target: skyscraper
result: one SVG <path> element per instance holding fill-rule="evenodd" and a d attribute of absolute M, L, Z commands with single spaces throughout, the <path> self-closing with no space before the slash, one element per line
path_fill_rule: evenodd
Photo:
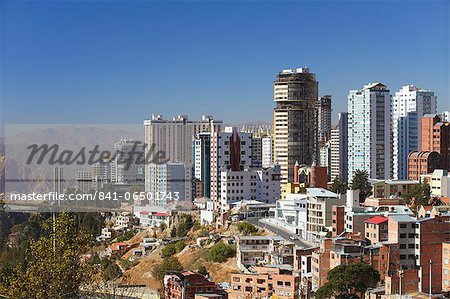
<path fill-rule="evenodd" d="M 221 171 L 227 170 L 234 171 L 241 171 L 252 165 L 252 134 L 250 133 L 239 132 L 236 128 L 226 126 L 224 132 L 211 132 L 211 199 L 213 202 L 213 209 L 218 209 L 221 193 Z"/>
<path fill-rule="evenodd" d="M 195 139 L 193 144 L 194 162 L 194 175 L 196 179 L 200 180 L 202 187 L 202 197 L 210 198 L 210 194 L 211 188 L 210 189 L 211 177 L 211 132 L 204 132 L 198 134 Z"/>
<path fill-rule="evenodd" d="M 389 179 L 391 176 L 391 139 L 390 116 L 390 106 L 391 98 L 388 90 L 385 85 L 378 83 L 372 83 L 364 86 L 362 90 L 350 90 L 348 98 L 348 178 L 351 181 L 356 170 L 363 170 L 367 171 L 370 178 L 375 179 Z"/>
<path fill-rule="evenodd" d="M 348 181 L 347 171 L 348 171 L 348 112 L 340 112 L 339 115 L 339 123 L 331 131 L 331 163 L 330 177 L 331 181 L 338 177 L 344 181 Z"/>
<path fill-rule="evenodd" d="M 406 85 L 396 92 L 393 98 L 391 110 L 392 114 L 392 119 L 393 153 L 393 179 L 407 179 L 407 162 L 409 153 L 419 149 L 420 132 L 419 127 L 419 119 L 425 114 L 432 114 L 436 113 L 436 97 L 433 92 L 418 88 L 413 85 Z"/>
<path fill-rule="evenodd" d="M 278 74 L 274 84 L 274 99 L 276 106 L 274 109 L 274 162 L 279 164 L 281 168 L 281 183 L 282 189 L 285 189 L 287 183 L 294 181 L 294 165 L 297 161 L 301 164 L 311 165 L 313 162 L 318 160 L 317 146 L 316 115 L 316 107 L 318 96 L 318 83 L 314 74 L 310 72 L 308 68 L 297 68 L 284 70 Z"/>
<path fill-rule="evenodd" d="M 191 185 L 193 161 L 192 146 L 193 139 L 196 134 L 203 132 L 220 131 L 222 125 L 222 121 L 213 120 L 212 116 L 204 115 L 200 121 L 190 121 L 186 115 L 179 115 L 171 120 L 164 120 L 161 115 L 154 114 L 150 120 L 144 120 L 145 133 L 146 155 L 150 154 L 154 155 L 159 152 L 164 154 L 165 162 L 179 162 L 185 165 L 186 176 L 185 183 L 186 181 L 185 199 L 192 199 L 191 193 L 192 185 Z M 145 181 L 148 182 L 148 166 L 145 169 Z M 154 157 L 146 157 L 146 163 Z M 146 191 L 148 191 L 148 184 L 146 184 Z M 155 161 L 160 163 L 163 161 Z"/>
<path fill-rule="evenodd" d="M 265 167 L 269 167 L 274 164 L 273 157 L 273 137 L 271 136 L 265 136 L 267 137 L 262 137 L 262 167 L 267 168 Z"/>
<path fill-rule="evenodd" d="M 114 142 L 115 156 L 115 167 L 116 179 L 115 183 L 120 184 L 144 185 L 145 176 L 144 171 L 144 155 L 143 142 L 129 139 L 123 139 L 115 143 Z"/>
<path fill-rule="evenodd" d="M 330 139 L 331 127 L 331 102 L 332 98 L 331 95 L 324 95 L 319 98 L 316 104 L 317 114 L 318 142 L 320 148 Z"/>

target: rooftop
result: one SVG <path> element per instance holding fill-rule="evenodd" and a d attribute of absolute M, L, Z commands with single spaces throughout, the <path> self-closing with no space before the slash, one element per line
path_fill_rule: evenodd
<path fill-rule="evenodd" d="M 308 196 L 321 197 L 329 197 L 338 198 L 339 196 L 339 195 L 328 190 L 321 188 L 306 188 L 307 194 Z"/>
<path fill-rule="evenodd" d="M 365 221 L 366 223 L 379 224 L 383 223 L 389 220 L 388 219 L 388 218 L 381 216 L 377 216 L 373 217 Z"/>

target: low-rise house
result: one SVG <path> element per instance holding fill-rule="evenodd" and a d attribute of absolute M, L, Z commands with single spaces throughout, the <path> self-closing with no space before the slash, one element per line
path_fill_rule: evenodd
<path fill-rule="evenodd" d="M 422 205 L 421 205 L 418 210 L 417 218 L 426 218 L 430 217 L 433 206 L 429 205 L 426 206 Z"/>
<path fill-rule="evenodd" d="M 435 169 L 433 172 L 425 175 L 421 175 L 421 179 L 427 181 L 430 186 L 431 196 L 434 197 L 450 197 L 450 177 L 448 173 L 448 170 L 439 169 Z"/>
<path fill-rule="evenodd" d="M 118 256 L 122 256 L 130 247 L 130 245 L 124 242 L 116 242 L 111 244 L 110 244 L 106 250 L 106 254 L 108 255 L 117 254 Z"/>
<path fill-rule="evenodd" d="M 372 193 L 371 197 L 376 198 L 401 198 L 405 194 L 409 193 L 414 186 L 419 185 L 419 181 L 413 180 L 379 180 L 371 179 L 370 182 L 372 186 Z"/>
<path fill-rule="evenodd" d="M 164 298 L 169 299 L 195 299 L 197 294 L 205 297 L 205 294 L 212 294 L 216 295 L 218 294 L 224 296 L 218 298 L 226 298 L 226 293 L 220 289 L 214 282 L 210 281 L 202 275 L 200 274 L 189 271 L 178 273 L 168 274 L 164 276 Z"/>
<path fill-rule="evenodd" d="M 115 221 L 115 226 L 118 227 L 128 228 L 131 227 L 132 223 L 133 216 L 131 213 L 127 212 L 123 212 L 116 216 Z"/>
<path fill-rule="evenodd" d="M 307 188 L 307 212 L 308 210 L 307 219 L 307 230 L 311 240 L 317 240 L 326 236 L 327 232 L 332 231 L 332 207 L 336 205 L 343 205 L 346 201 L 346 197 L 337 194 L 322 188 Z"/>
<path fill-rule="evenodd" d="M 139 223 L 141 226 L 154 227 L 160 227 L 163 222 L 167 226 L 169 226 L 170 214 L 166 212 L 150 211 L 141 211 L 139 214 Z"/>
<path fill-rule="evenodd" d="M 237 251 L 236 260 L 238 268 L 244 271 L 251 266 L 255 266 L 263 264 L 271 264 L 275 263 L 274 258 L 276 251 L 277 246 L 282 246 L 283 238 L 279 236 L 237 236 L 236 239 L 237 247 Z"/>
<path fill-rule="evenodd" d="M 141 247 L 147 250 L 151 250 L 157 247 L 160 243 L 158 239 L 154 238 L 143 238 L 142 242 L 140 244 Z"/>

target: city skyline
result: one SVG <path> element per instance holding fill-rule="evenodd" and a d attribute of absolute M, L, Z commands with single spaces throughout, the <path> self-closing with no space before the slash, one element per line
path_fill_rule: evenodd
<path fill-rule="evenodd" d="M 140 2 L 124 5 L 120 2 L 89 3 L 77 2 L 62 3 L 48 2 L 2 2 L 4 21 L 2 33 L 3 97 L 3 123 L 139 123 L 155 112 L 170 117 L 179 114 L 188 114 L 192 120 L 209 113 L 226 122 L 261 121 L 271 122 L 273 107 L 273 81 L 276 74 L 286 68 L 309 67 L 319 81 L 319 95 L 331 94 L 333 98 L 333 125 L 337 119 L 337 113 L 346 111 L 348 91 L 372 82 L 380 82 L 388 86 L 392 95 L 403 86 L 409 84 L 434 91 L 438 99 L 438 112 L 449 110 L 448 67 L 448 5 L 446 1 L 404 3 L 400 2 L 382 2 L 384 17 L 376 19 L 379 9 L 371 10 L 376 2 L 280 3 L 218 3 Z M 427 22 L 410 22 L 410 17 L 419 12 Z"/>

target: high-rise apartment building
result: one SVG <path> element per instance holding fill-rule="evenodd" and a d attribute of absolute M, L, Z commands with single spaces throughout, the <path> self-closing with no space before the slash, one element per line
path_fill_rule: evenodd
<path fill-rule="evenodd" d="M 255 134 L 253 134 L 252 137 L 251 149 L 252 161 L 252 167 L 262 168 L 262 137 L 258 136 Z"/>
<path fill-rule="evenodd" d="M 163 164 L 158 164 L 152 163 L 147 165 L 148 179 L 145 183 L 147 192 L 150 194 L 148 199 L 164 205 L 165 201 L 176 200 L 186 200 L 186 184 L 185 180 L 186 176 L 186 169 L 184 164 L 179 162 L 170 162 Z"/>
<path fill-rule="evenodd" d="M 407 163 L 409 153 L 419 149 L 420 131 L 420 118 L 426 114 L 436 113 L 436 97 L 432 91 L 428 91 L 424 89 L 418 88 L 413 85 L 405 85 L 393 96 L 391 109 L 392 113 L 392 132 L 393 140 L 392 144 L 393 148 L 392 154 L 393 160 L 393 179 L 407 179 Z"/>
<path fill-rule="evenodd" d="M 331 142 L 330 140 L 320 147 L 319 152 L 319 165 L 327 168 L 327 174 L 328 180 L 330 179 L 331 161 Z"/>
<path fill-rule="evenodd" d="M 432 114 L 427 114 L 422 117 L 420 125 L 421 130 L 420 141 L 420 147 L 421 151 L 433 151 L 437 152 L 440 156 L 440 165 L 441 169 L 450 170 L 450 123 L 442 120 L 442 118 L 440 115 Z"/>
<path fill-rule="evenodd" d="M 213 202 L 213 209 L 219 207 L 218 202 L 220 201 L 221 191 L 221 171 L 229 170 L 234 171 L 241 171 L 251 166 L 252 162 L 252 151 L 251 147 L 252 143 L 252 134 L 240 132 L 235 128 L 231 127 L 226 127 L 224 132 L 211 132 L 211 198 Z"/>
<path fill-rule="evenodd" d="M 332 111 L 331 107 L 332 95 L 324 95 L 319 98 L 316 104 L 317 120 L 318 139 L 318 143 L 319 147 L 323 146 L 330 138 L 331 128 L 331 111 Z"/>
<path fill-rule="evenodd" d="M 192 149 L 192 144 L 194 136 L 203 132 L 220 132 L 222 125 L 222 121 L 213 120 L 212 116 L 204 115 L 200 121 L 190 121 L 186 115 L 179 115 L 171 120 L 166 120 L 160 115 L 153 114 L 151 119 L 144 121 L 146 150 L 146 155 L 153 155 L 150 157 L 146 157 L 146 163 L 151 163 L 178 162 L 183 163 L 186 167 L 186 186 L 185 199 L 192 199 L 191 191 L 192 187 L 191 181 L 192 177 L 193 158 Z M 146 166 L 145 171 L 145 180 L 148 181 L 148 170 Z M 158 152 L 162 154 L 163 158 L 158 157 Z M 146 183 L 146 188 L 149 186 Z"/>
<path fill-rule="evenodd" d="M 205 197 L 210 198 L 210 194 L 211 190 L 210 186 L 211 180 L 211 133 L 209 132 L 198 133 L 193 143 L 194 165 L 194 175 L 195 179 L 199 180 L 201 187 L 201 197 Z"/>
<path fill-rule="evenodd" d="M 267 137 L 262 137 L 261 144 L 262 142 L 262 167 L 267 168 L 265 167 L 269 167 L 274 164 L 273 155 L 273 137 L 269 136 L 265 136 Z"/>
<path fill-rule="evenodd" d="M 294 178 L 294 165 L 297 161 L 301 164 L 311 165 L 313 162 L 318 160 L 317 149 L 317 122 L 316 107 L 318 96 L 318 83 L 314 74 L 310 72 L 308 68 L 297 68 L 284 70 L 278 74 L 274 84 L 274 99 L 276 106 L 274 109 L 274 162 L 279 164 L 281 168 L 281 185 L 284 190 L 289 182 L 293 182 Z"/>
<path fill-rule="evenodd" d="M 391 98 L 388 90 L 385 85 L 378 83 L 372 83 L 364 86 L 362 90 L 350 90 L 348 98 L 348 178 L 351 181 L 356 170 L 364 170 L 368 172 L 370 178 L 375 179 L 389 179 L 391 176 L 391 140 L 390 115 L 390 106 Z"/>
<path fill-rule="evenodd" d="M 116 183 L 121 184 L 143 185 L 145 180 L 144 167 L 144 146 L 142 142 L 134 140 L 128 139 L 122 139 L 114 144 L 115 153 Z"/>
<path fill-rule="evenodd" d="M 331 131 L 331 135 L 330 139 L 331 147 L 330 172 L 330 181 L 334 180 L 334 178 L 339 177 L 343 181 L 347 181 L 348 179 L 347 173 L 348 169 L 348 112 L 340 112 L 339 115 L 339 120 L 338 124 Z"/>

